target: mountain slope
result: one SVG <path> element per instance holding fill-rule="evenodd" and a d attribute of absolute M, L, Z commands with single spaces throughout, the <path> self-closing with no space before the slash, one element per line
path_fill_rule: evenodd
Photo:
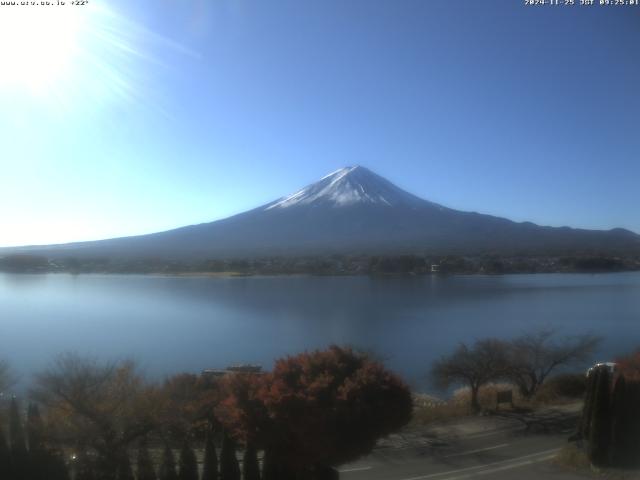
<path fill-rule="evenodd" d="M 331 253 L 449 253 L 552 254 L 556 255 L 603 252 L 610 253 L 640 253 L 640 236 L 623 229 L 605 231 L 544 227 L 527 222 L 519 223 L 493 216 L 453 210 L 412 195 L 367 169 L 358 166 L 340 169 L 295 193 L 255 209 L 222 220 L 149 235 L 18 250 L 58 257 L 67 256 L 90 257 L 128 257 L 197 258 L 324 254 Z"/>

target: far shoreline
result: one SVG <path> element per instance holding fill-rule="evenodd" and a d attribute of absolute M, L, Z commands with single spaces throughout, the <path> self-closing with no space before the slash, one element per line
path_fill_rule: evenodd
<path fill-rule="evenodd" d="M 192 258 L 186 257 L 177 259 L 144 257 L 48 257 L 36 255 L 16 254 L 0 257 L 0 272 L 15 273 L 51 273 L 148 274 L 181 277 L 210 277 L 289 276 L 294 275 L 317 276 L 363 276 L 378 277 L 452 275 L 488 275 L 558 273 L 606 273 L 630 271 L 640 271 L 640 254 L 621 254 L 588 253 L 538 254 L 489 253 L 479 254 L 426 254 L 404 253 L 370 254 L 332 254 L 305 256 L 283 256 L 232 258 Z"/>
<path fill-rule="evenodd" d="M 640 269 L 626 270 L 578 271 L 531 271 L 494 273 L 480 272 L 425 273 L 420 274 L 412 273 L 331 273 L 323 274 L 298 272 L 294 273 L 266 273 L 258 272 L 254 273 L 236 272 L 155 272 L 84 271 L 80 272 L 64 271 L 44 271 L 20 272 L 0 270 L 0 274 L 20 276 L 60 275 L 81 276 L 132 276 L 178 278 L 219 278 L 223 279 L 240 278 L 313 278 L 330 277 L 334 278 L 342 277 L 393 278 L 407 278 L 430 277 L 440 278 L 463 277 L 493 277 L 527 275 L 602 275 L 631 273 L 640 273 Z"/>

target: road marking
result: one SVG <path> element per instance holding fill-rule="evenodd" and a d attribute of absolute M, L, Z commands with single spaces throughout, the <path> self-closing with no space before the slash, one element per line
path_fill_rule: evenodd
<path fill-rule="evenodd" d="M 442 458 L 445 458 L 456 457 L 460 456 L 469 455 L 476 453 L 492 450 L 506 447 L 512 444 L 509 443 L 508 443 L 497 445 L 495 446 L 478 449 L 462 452 L 454 454 L 447 455 Z"/>
<path fill-rule="evenodd" d="M 471 478 L 476 476 L 489 474 L 530 465 L 541 462 L 546 461 L 553 459 L 557 455 L 552 454 L 542 457 L 538 458 L 504 466 L 486 470 L 477 471 L 472 473 L 454 477 L 446 477 L 440 480 L 461 480 Z"/>
<path fill-rule="evenodd" d="M 338 471 L 341 473 L 346 473 L 360 471 L 370 470 L 373 467 L 369 466 L 364 466 L 362 467 L 356 467 L 345 469 L 339 469 Z"/>
<path fill-rule="evenodd" d="M 417 448 L 423 448 L 428 447 L 433 449 L 434 445 L 430 444 L 430 438 L 425 437 L 423 444 L 416 444 L 405 446 L 396 447 L 376 448 L 372 453 L 377 454 L 382 451 L 387 449 L 394 452 L 413 450 Z M 475 439 L 483 437 L 491 436 L 503 433 L 507 433 L 516 432 L 524 429 L 524 427 L 521 429 L 508 429 L 498 430 L 486 433 L 478 434 L 474 434 L 466 436 L 461 435 L 454 438 L 458 438 L 466 440 L 469 439 Z M 442 440 L 446 442 L 450 437 L 442 437 Z M 440 447 L 437 444 L 436 447 Z"/>
<path fill-rule="evenodd" d="M 546 456 L 542 458 L 535 461 L 543 461 L 553 457 L 561 448 L 553 449 L 513 458 L 506 460 L 494 462 L 482 465 L 475 466 L 454 470 L 447 471 L 414 477 L 406 478 L 401 480 L 423 480 L 431 478 L 440 477 L 457 473 L 466 472 L 473 470 L 479 470 L 488 467 L 509 464 L 533 457 L 540 456 Z M 511 465 L 510 464 L 503 469 L 516 468 Z M 451 477 L 451 479 L 456 478 L 463 478 L 461 477 Z M 529 464 L 525 462 L 521 464 L 523 465 Z M 481 473 L 479 472 L 474 472 L 474 474 Z M 520 464 L 516 464 L 516 466 L 521 466 Z M 548 455 L 553 453 L 554 455 Z M 534 461 L 530 462 L 534 464 Z"/>
<path fill-rule="evenodd" d="M 468 435 L 464 436 L 460 435 L 460 438 L 469 439 L 473 439 L 485 437 L 505 433 L 509 433 L 513 432 L 514 433 L 527 428 L 523 426 L 522 427 L 512 428 L 507 428 L 499 429 L 488 432 L 473 434 Z"/>

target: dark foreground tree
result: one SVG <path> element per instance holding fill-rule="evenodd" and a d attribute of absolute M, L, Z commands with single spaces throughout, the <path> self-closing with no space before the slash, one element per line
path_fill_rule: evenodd
<path fill-rule="evenodd" d="M 171 449 L 167 443 L 163 451 L 162 460 L 160 467 L 158 476 L 159 480 L 178 480 L 178 475 L 176 471 L 176 466 L 174 457 Z"/>
<path fill-rule="evenodd" d="M 220 480 L 240 480 L 241 476 L 240 469 L 236 455 L 236 446 L 234 441 L 228 433 L 224 432 L 221 452 L 220 457 Z"/>
<path fill-rule="evenodd" d="M 597 466 L 607 466 L 610 456 L 611 432 L 611 410 L 610 406 L 611 396 L 611 377 L 609 371 L 606 367 L 601 367 L 596 370 L 595 386 L 595 390 L 589 430 L 589 441 L 588 456 L 592 463 Z"/>
<path fill-rule="evenodd" d="M 262 471 L 262 480 L 278 480 L 278 474 L 277 470 L 278 466 L 275 459 L 271 449 L 267 449 L 264 454 L 263 460 Z"/>
<path fill-rule="evenodd" d="M 296 472 L 292 470 L 292 468 L 281 460 L 276 457 L 273 453 L 273 449 L 270 448 L 265 451 L 263 459 L 262 476 L 262 480 L 297 480 Z M 309 471 L 305 471 L 301 477 L 302 478 L 308 478 L 311 476 Z"/>
<path fill-rule="evenodd" d="M 629 379 L 621 368 L 613 370 L 606 366 L 599 366 L 590 370 L 588 377 L 588 385 L 579 432 L 580 437 L 588 441 L 587 454 L 593 465 L 632 468 L 640 466 L 640 409 L 640 378 L 631 370 Z"/>
<path fill-rule="evenodd" d="M 450 355 L 446 356 L 435 362 L 431 370 L 431 377 L 435 384 L 444 389 L 457 384 L 469 387 L 471 394 L 471 407 L 474 412 L 481 409 L 478 398 L 479 388 L 488 383 L 503 378 L 507 372 L 510 347 L 506 342 L 496 339 L 485 339 L 477 341 L 470 347 L 463 343 Z"/>
<path fill-rule="evenodd" d="M 257 454 L 257 450 L 253 444 L 249 444 L 245 446 L 243 457 L 243 470 L 242 468 L 243 477 L 242 475 L 243 480 L 260 480 L 260 471 L 258 459 Z"/>
<path fill-rule="evenodd" d="M 594 400 L 597 389 L 597 370 L 588 372 L 585 395 L 583 406 L 582 415 L 578 427 L 578 437 L 582 439 L 588 439 L 591 426 L 591 421 L 593 410 Z"/>
<path fill-rule="evenodd" d="M 10 462 L 11 458 L 10 453 L 9 446 L 5 438 L 4 432 L 0 423 L 0 479 L 9 479 L 10 477 L 11 467 Z"/>
<path fill-rule="evenodd" d="M 28 453 L 26 445 L 26 440 L 22 417 L 20 413 L 20 409 L 17 399 L 13 397 L 10 404 L 9 419 L 9 436 L 10 440 L 11 470 L 12 480 L 29 480 L 29 462 Z"/>
<path fill-rule="evenodd" d="M 510 342 L 508 365 L 508 377 L 518 388 L 522 396 L 526 398 L 532 397 L 552 372 L 562 367 L 584 363 L 593 354 L 601 338 L 588 334 L 558 338 L 556 331 L 551 329 L 543 329 L 528 333 L 516 338 Z"/>
<path fill-rule="evenodd" d="M 138 448 L 136 464 L 137 476 L 137 480 L 157 480 L 157 478 L 152 460 L 151 459 L 148 449 L 147 444 L 145 439 L 142 439 L 139 444 Z"/>
<path fill-rule="evenodd" d="M 51 458 L 51 453 L 47 450 L 44 439 L 44 429 L 38 406 L 35 404 L 29 404 L 27 412 L 27 421 L 26 426 L 27 438 L 27 442 L 29 446 L 29 476 L 30 480 L 47 480 L 50 478 Z"/>
<path fill-rule="evenodd" d="M 277 361 L 272 373 L 265 377 L 261 390 L 261 398 L 269 414 L 269 424 L 266 429 L 263 444 L 279 469 L 285 468 L 280 476 L 285 479 L 289 470 L 301 478 L 312 471 L 348 462 L 371 452 L 378 439 L 399 429 L 410 420 L 412 409 L 412 399 L 409 389 L 400 379 L 364 354 L 357 353 L 350 349 L 333 346 L 328 349 L 285 358 Z"/>
<path fill-rule="evenodd" d="M 627 423 L 624 429 L 624 440 L 625 444 L 623 466 L 638 468 L 640 465 L 640 443 L 638 440 L 640 437 L 640 412 L 638 408 L 640 404 L 640 379 L 627 381 L 626 390 L 626 399 L 625 404 L 627 415 Z"/>
<path fill-rule="evenodd" d="M 51 449 L 47 451 L 46 473 L 45 480 L 70 480 L 70 477 L 67 465 L 65 461 L 64 456 L 60 451 Z"/>
<path fill-rule="evenodd" d="M 117 469 L 116 476 L 116 480 L 135 480 L 134 477 L 128 452 L 124 451 L 119 456 Z"/>
<path fill-rule="evenodd" d="M 44 428 L 38 405 L 32 403 L 28 405 L 27 416 L 27 438 L 30 452 L 38 451 L 42 451 L 45 449 L 44 438 Z"/>
<path fill-rule="evenodd" d="M 264 452 L 262 472 L 262 480 L 296 480 L 296 473 L 286 464 L 275 456 L 273 448 L 269 448 Z"/>
<path fill-rule="evenodd" d="M 189 443 L 185 440 L 180 452 L 179 467 L 179 480 L 198 480 L 198 470 L 197 459 L 195 454 Z"/>
<path fill-rule="evenodd" d="M 639 467 L 640 461 L 640 411 L 638 407 L 640 403 L 640 353 L 637 352 L 626 357 L 618 359 L 616 363 L 616 380 L 612 398 L 612 435 L 611 458 L 613 466 L 632 468 Z"/>
<path fill-rule="evenodd" d="M 612 428 L 611 449 L 611 463 L 614 465 L 622 465 L 628 462 L 628 447 L 627 443 L 629 431 L 628 427 L 630 422 L 628 417 L 629 413 L 627 406 L 628 402 L 628 393 L 625 377 L 621 375 L 616 380 L 612 396 L 611 407 L 612 412 L 611 419 Z"/>
<path fill-rule="evenodd" d="M 86 447 L 80 446 L 78 450 L 75 461 L 74 469 L 75 471 L 74 480 L 99 480 L 95 473 L 95 462 L 92 462 L 88 455 L 87 456 Z"/>
<path fill-rule="evenodd" d="M 204 458 L 203 465 L 202 480 L 218 480 L 218 460 L 213 438 L 213 433 L 211 429 L 209 429 L 206 436 L 205 443 Z"/>

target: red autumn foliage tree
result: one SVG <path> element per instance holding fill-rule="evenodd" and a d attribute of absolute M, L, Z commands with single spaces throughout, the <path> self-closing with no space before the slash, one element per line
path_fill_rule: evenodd
<path fill-rule="evenodd" d="M 220 380 L 220 390 L 222 399 L 215 410 L 217 417 L 226 431 L 242 444 L 255 446 L 264 444 L 268 438 L 269 420 L 266 408 L 260 396 L 266 377 L 262 375 L 247 373 L 236 373 L 228 375 Z"/>
<path fill-rule="evenodd" d="M 181 373 L 168 378 L 164 383 L 161 389 L 162 413 L 161 423 L 171 431 L 179 436 L 183 437 L 193 428 L 215 424 L 215 418 L 213 414 L 213 409 L 218 403 L 220 399 L 220 389 L 216 380 L 201 376 L 185 373 Z"/>
<path fill-rule="evenodd" d="M 262 380 L 262 386 L 259 394 L 269 416 L 270 427 L 264 430 L 268 437 L 263 445 L 278 461 L 295 473 L 322 466 L 333 466 L 354 460 L 363 455 L 370 453 L 378 439 L 399 429 L 411 419 L 412 401 L 409 388 L 400 379 L 377 362 L 348 348 L 333 346 L 326 350 L 300 354 L 278 360 L 272 373 Z"/>
<path fill-rule="evenodd" d="M 616 360 L 616 368 L 619 373 L 625 376 L 626 380 L 636 381 L 640 381 L 640 349 L 635 352 L 625 357 L 620 358 Z"/>

